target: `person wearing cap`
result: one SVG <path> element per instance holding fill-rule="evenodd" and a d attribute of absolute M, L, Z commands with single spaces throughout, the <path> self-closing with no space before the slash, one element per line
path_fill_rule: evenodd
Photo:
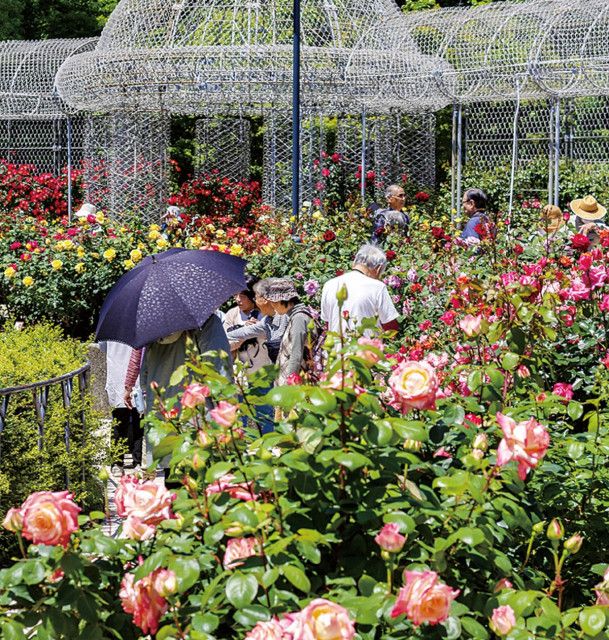
<path fill-rule="evenodd" d="M 280 346 L 277 361 L 279 370 L 276 385 L 286 385 L 291 375 L 300 374 L 303 368 L 305 352 L 308 342 L 309 325 L 313 317 L 312 310 L 301 302 L 293 281 L 289 278 L 276 278 L 267 289 L 266 297 L 273 306 L 275 313 L 281 316 L 287 315 L 288 321 Z"/>
<path fill-rule="evenodd" d="M 586 236 L 594 246 L 600 239 L 597 231 L 609 229 L 608 225 L 601 221 L 605 216 L 607 212 L 606 207 L 600 205 L 592 195 L 588 195 L 583 198 L 571 201 L 570 208 L 573 213 L 570 219 L 570 223 L 574 225 L 576 232 Z"/>
<path fill-rule="evenodd" d="M 322 290 L 321 307 L 321 319 L 328 324 L 328 329 L 333 332 L 340 332 L 341 322 L 344 330 L 354 330 L 364 318 L 376 318 L 379 329 L 399 331 L 398 319 L 399 314 L 392 301 L 386 286 L 380 279 L 387 265 L 386 253 L 376 245 L 366 244 L 359 249 L 354 258 L 351 270 L 326 282 Z M 347 291 L 347 298 L 340 308 L 338 304 L 337 294 L 344 286 Z"/>

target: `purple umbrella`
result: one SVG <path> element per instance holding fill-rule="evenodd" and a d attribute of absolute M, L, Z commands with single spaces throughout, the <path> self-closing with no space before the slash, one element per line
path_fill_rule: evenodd
<path fill-rule="evenodd" d="M 121 277 L 109 293 L 101 309 L 96 334 L 97 341 L 110 340 L 125 343 L 137 349 L 175 332 L 198 328 L 225 302 L 233 295 L 247 288 L 244 272 L 246 262 L 240 258 L 210 250 L 171 249 L 165 252 L 146 257 L 142 263 Z"/>

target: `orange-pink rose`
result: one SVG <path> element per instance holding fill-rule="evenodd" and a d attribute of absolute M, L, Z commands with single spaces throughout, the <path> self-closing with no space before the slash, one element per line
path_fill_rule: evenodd
<path fill-rule="evenodd" d="M 237 406 L 225 401 L 220 401 L 216 407 L 209 411 L 210 417 L 219 425 L 225 427 L 229 427 L 233 425 L 236 420 L 238 407 Z"/>
<path fill-rule="evenodd" d="M 296 640 L 351 640 L 355 635 L 355 629 L 354 624 L 345 608 L 328 600 L 319 598 L 314 600 L 299 613 L 286 615 L 284 622 L 286 637 Z"/>
<path fill-rule="evenodd" d="M 120 588 L 119 595 L 124 612 L 133 614 L 133 622 L 146 634 L 155 635 L 158 630 L 161 617 L 165 614 L 169 607 L 168 603 L 163 594 L 175 593 L 176 579 L 175 573 L 164 568 L 160 568 L 138 581 L 134 581 L 134 575 L 129 573 L 124 576 Z M 169 589 L 173 587 L 173 592 Z"/>
<path fill-rule="evenodd" d="M 245 640 L 282 640 L 284 637 L 284 630 L 280 622 L 275 617 L 269 621 L 260 622 L 245 635 Z"/>
<path fill-rule="evenodd" d="M 431 571 L 405 571 L 406 584 L 400 590 L 395 604 L 390 615 L 394 618 L 404 613 L 412 623 L 417 626 L 423 623 L 436 624 L 447 619 L 452 601 L 459 595 L 460 591 L 451 589 L 448 585 L 438 582 L 438 573 Z"/>
<path fill-rule="evenodd" d="M 475 316 L 468 314 L 462 318 L 459 322 L 459 326 L 464 332 L 468 337 L 473 337 L 479 335 L 482 329 L 482 316 Z"/>
<path fill-rule="evenodd" d="M 138 519 L 146 525 L 158 525 L 161 521 L 175 517 L 170 506 L 176 498 L 176 494 L 169 492 L 164 485 L 151 481 L 143 481 L 133 475 L 123 475 L 115 494 L 115 501 L 118 515 L 122 517 L 133 517 Z"/>
<path fill-rule="evenodd" d="M 511 606 L 507 605 L 495 608 L 493 611 L 490 622 L 490 627 L 493 632 L 498 635 L 503 636 L 507 635 L 514 627 L 516 623 L 515 614 Z"/>
<path fill-rule="evenodd" d="M 389 403 L 404 413 L 406 413 L 412 409 L 431 409 L 435 407 L 435 401 L 438 389 L 438 382 L 434 368 L 429 363 L 422 361 L 404 361 L 396 367 L 389 379 L 389 386 L 394 397 Z"/>
<path fill-rule="evenodd" d="M 234 474 L 226 474 L 220 478 L 220 479 L 206 487 L 205 491 L 208 496 L 217 493 L 227 492 L 232 498 L 247 501 L 254 501 L 258 499 L 258 494 L 254 493 L 252 482 L 234 483 Z"/>
<path fill-rule="evenodd" d="M 497 453 L 497 465 L 503 466 L 512 460 L 518 461 L 518 475 L 523 481 L 530 469 L 535 468 L 545 455 L 550 443 L 550 437 L 546 427 L 537 422 L 534 418 L 517 423 L 511 418 L 500 413 L 496 413 L 497 420 L 502 429 L 504 436 L 499 445 Z"/>
<path fill-rule="evenodd" d="M 381 359 L 384 345 L 381 339 L 377 338 L 360 337 L 357 342 L 358 348 L 355 355 L 361 358 L 371 365 L 376 363 Z"/>
<path fill-rule="evenodd" d="M 260 550 L 260 545 L 257 539 L 253 537 L 247 537 L 243 538 L 233 538 L 228 541 L 223 560 L 223 565 L 225 569 L 233 569 L 243 564 L 242 560 L 258 554 Z"/>
<path fill-rule="evenodd" d="M 386 523 L 375 538 L 375 541 L 382 549 L 391 553 L 397 553 L 401 551 L 407 539 L 407 538 L 399 533 L 400 529 L 398 523 Z"/>
<path fill-rule="evenodd" d="M 31 494 L 20 507 L 23 528 L 22 535 L 36 544 L 43 544 L 52 546 L 59 545 L 67 547 L 71 534 L 78 529 L 78 515 L 81 510 L 79 506 L 72 501 L 72 495 L 68 491 L 54 492 L 42 491 Z"/>
<path fill-rule="evenodd" d="M 19 509 L 13 507 L 9 509 L 2 523 L 3 528 L 14 533 L 22 531 L 23 526 L 23 520 L 21 512 Z"/>
<path fill-rule="evenodd" d="M 597 599 L 595 605 L 605 606 L 609 606 L 609 566 L 605 571 L 603 577 L 603 581 L 595 585 L 595 592 Z"/>
<path fill-rule="evenodd" d="M 194 408 L 204 403 L 206 399 L 210 394 L 210 390 L 208 386 L 197 383 L 192 383 L 186 387 L 182 396 L 181 401 L 182 406 L 189 408 Z"/>
<path fill-rule="evenodd" d="M 122 525 L 122 536 L 129 539 L 141 541 L 149 539 L 153 537 L 157 526 L 144 523 L 141 519 L 135 516 L 128 516 Z"/>

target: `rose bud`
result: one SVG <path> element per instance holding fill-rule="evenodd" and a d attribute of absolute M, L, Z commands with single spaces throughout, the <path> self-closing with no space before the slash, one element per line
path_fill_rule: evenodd
<path fill-rule="evenodd" d="M 547 534 L 548 539 L 553 540 L 560 540 L 564 535 L 564 527 L 558 519 L 554 518 L 548 526 L 547 530 Z"/>
<path fill-rule="evenodd" d="M 479 433 L 476 437 L 473 442 L 473 448 L 478 449 L 485 452 L 488 448 L 488 439 L 486 433 Z"/>
<path fill-rule="evenodd" d="M 399 525 L 396 523 L 386 523 L 375 538 L 375 542 L 385 551 L 392 553 L 397 553 L 401 551 L 407 539 L 408 538 L 400 534 L 399 529 Z"/>
<path fill-rule="evenodd" d="M 573 534 L 569 539 L 564 542 L 564 548 L 571 554 L 576 554 L 581 548 L 583 541 L 583 537 L 579 534 Z"/>

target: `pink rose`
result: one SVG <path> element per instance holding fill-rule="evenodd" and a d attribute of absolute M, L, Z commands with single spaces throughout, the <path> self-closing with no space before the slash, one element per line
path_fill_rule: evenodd
<path fill-rule="evenodd" d="M 252 482 L 234 483 L 234 475 L 230 474 L 226 474 L 220 478 L 220 479 L 206 487 L 205 491 L 208 496 L 216 493 L 227 492 L 232 498 L 247 501 L 253 501 L 257 500 L 258 496 L 254 491 Z"/>
<path fill-rule="evenodd" d="M 454 324 L 456 317 L 456 313 L 450 310 L 441 315 L 439 319 L 444 323 L 449 326 L 451 326 Z"/>
<path fill-rule="evenodd" d="M 160 568 L 155 571 L 152 575 L 153 586 L 156 592 L 164 598 L 177 592 L 177 578 L 175 573 L 171 570 Z"/>
<path fill-rule="evenodd" d="M 260 622 L 245 635 L 245 640 L 282 640 L 284 637 L 284 629 L 277 618 L 274 618 L 269 621 Z"/>
<path fill-rule="evenodd" d="M 494 609 L 492 615 L 490 622 L 490 627 L 492 631 L 498 635 L 503 636 L 507 635 L 512 630 L 516 623 L 515 615 L 511 606 L 505 605 L 506 606 L 501 606 Z"/>
<path fill-rule="evenodd" d="M 171 507 L 172 502 L 176 499 L 176 494 L 169 492 L 165 486 L 152 481 L 143 481 L 133 475 L 124 475 L 121 479 L 115 494 L 115 501 L 118 515 L 122 517 L 134 517 L 148 525 L 156 525 L 163 521 L 174 517 Z"/>
<path fill-rule="evenodd" d="M 369 364 L 376 364 L 381 359 L 384 345 L 381 339 L 375 338 L 360 337 L 357 342 L 359 348 L 356 350 L 356 355 L 364 360 Z"/>
<path fill-rule="evenodd" d="M 408 619 L 416 626 L 425 622 L 434 625 L 447 619 L 452 601 L 459 595 L 460 591 L 451 589 L 448 585 L 438 582 L 438 573 L 431 571 L 404 571 L 406 583 L 400 590 L 395 604 L 390 615 L 394 618 L 405 613 Z"/>
<path fill-rule="evenodd" d="M 385 551 L 392 553 L 397 553 L 401 551 L 407 539 L 407 538 L 399 533 L 400 529 L 398 523 L 386 523 L 375 538 L 375 542 Z"/>
<path fill-rule="evenodd" d="M 325 599 L 318 598 L 314 600 L 299 613 L 287 615 L 283 624 L 285 628 L 285 637 L 297 640 L 352 640 L 355 635 L 355 627 L 349 616 L 348 612 L 344 607 Z"/>
<path fill-rule="evenodd" d="M 31 494 L 25 501 L 20 509 L 23 524 L 22 535 L 36 544 L 42 544 L 54 546 L 59 545 L 67 547 L 72 532 L 78 530 L 78 515 L 81 510 L 79 506 L 72 501 L 72 495 L 68 491 L 56 492 L 41 491 Z"/>
<path fill-rule="evenodd" d="M 595 605 L 605 606 L 609 606 L 609 566 L 605 571 L 603 577 L 603 581 L 596 585 L 594 590 L 597 598 Z"/>
<path fill-rule="evenodd" d="M 167 600 L 156 590 L 158 576 L 165 575 L 159 581 L 159 585 L 162 589 L 169 579 L 168 574 L 172 574 L 175 581 L 175 573 L 162 568 L 160 568 L 135 583 L 133 574 L 126 574 L 121 582 L 119 595 L 123 609 L 126 613 L 133 614 L 133 623 L 137 626 L 146 634 L 155 635 L 158 630 L 160 618 L 165 614 L 169 607 Z"/>
<path fill-rule="evenodd" d="M 134 540 L 143 541 L 152 538 L 156 530 L 156 526 L 144 523 L 141 519 L 136 516 L 130 516 L 123 522 L 122 529 L 122 533 L 123 537 Z"/>
<path fill-rule="evenodd" d="M 233 569 L 244 564 L 239 561 L 258 554 L 260 550 L 260 545 L 257 539 L 253 537 L 246 537 L 242 538 L 230 538 L 227 544 L 223 560 L 223 565 L 225 569 Z"/>
<path fill-rule="evenodd" d="M 395 368 L 389 379 L 389 385 L 394 397 L 390 404 L 405 413 L 414 408 L 419 409 L 429 409 L 435 407 L 435 401 L 438 388 L 438 383 L 434 367 L 423 361 L 404 361 Z"/>
<path fill-rule="evenodd" d="M 553 388 L 552 393 L 562 397 L 569 401 L 573 398 L 573 388 L 571 384 L 567 383 L 556 383 Z"/>
<path fill-rule="evenodd" d="M 225 427 L 230 427 L 236 420 L 238 407 L 237 406 L 225 401 L 220 401 L 216 407 L 209 412 L 211 418 L 219 425 Z"/>
<path fill-rule="evenodd" d="M 609 294 L 604 294 L 599 304 L 599 310 L 605 312 L 609 311 Z"/>
<path fill-rule="evenodd" d="M 494 592 L 497 593 L 505 589 L 510 589 L 514 586 L 513 585 L 507 578 L 501 578 L 496 584 L 494 588 Z"/>
<path fill-rule="evenodd" d="M 2 523 L 3 528 L 14 533 L 22 531 L 23 526 L 23 520 L 22 515 L 20 510 L 16 508 L 10 508 L 7 513 Z"/>
<path fill-rule="evenodd" d="M 545 455 L 549 446 L 550 438 L 546 427 L 540 424 L 533 418 L 517 423 L 511 418 L 497 412 L 497 420 L 502 429 L 504 436 L 499 445 L 497 453 L 497 465 L 503 466 L 513 459 L 518 462 L 518 475 L 524 481 L 529 470 L 536 467 L 540 461 Z"/>
<path fill-rule="evenodd" d="M 186 387 L 182 396 L 181 401 L 182 406 L 189 408 L 194 408 L 204 403 L 206 399 L 210 394 L 210 390 L 208 386 L 197 383 L 192 383 Z"/>
<path fill-rule="evenodd" d="M 459 326 L 464 332 L 468 337 L 473 337 L 479 335 L 481 331 L 482 327 L 482 317 L 478 315 L 479 316 L 473 316 L 470 314 L 468 314 L 459 321 Z"/>

